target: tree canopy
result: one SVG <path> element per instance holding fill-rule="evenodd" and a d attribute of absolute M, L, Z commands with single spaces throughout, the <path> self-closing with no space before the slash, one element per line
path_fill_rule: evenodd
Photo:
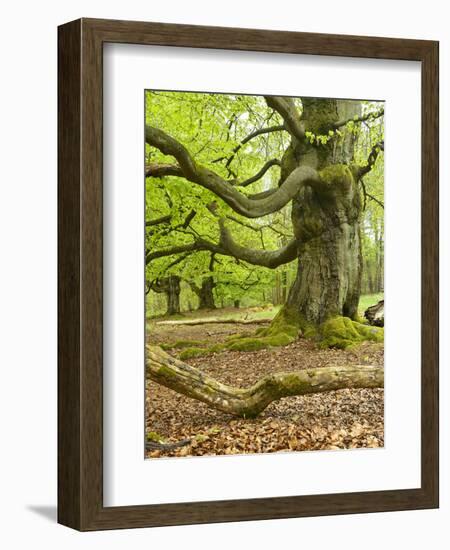
<path fill-rule="evenodd" d="M 306 221 L 306 213 L 310 193 L 318 197 L 322 213 L 326 211 L 325 201 L 335 201 L 326 214 L 328 220 L 341 207 L 348 214 L 348 205 L 360 201 L 356 214 L 361 243 L 354 255 L 362 254 L 362 273 L 358 273 L 360 289 L 376 293 L 383 288 L 383 193 L 384 107 L 382 102 L 253 96 L 159 91 L 146 91 L 146 286 L 152 295 L 162 280 L 174 277 L 181 282 L 186 298 L 185 308 L 198 303 L 202 283 L 209 278 L 214 299 L 225 305 L 244 299 L 249 303 L 284 302 L 298 275 L 296 260 L 301 261 L 300 246 L 319 235 L 318 224 L 322 214 Z M 357 183 L 349 203 L 344 205 L 342 198 L 330 198 L 330 188 L 345 187 L 351 179 Z M 344 167 L 348 172 L 332 173 L 335 167 Z M 339 223 L 339 228 L 353 223 L 347 219 Z"/>

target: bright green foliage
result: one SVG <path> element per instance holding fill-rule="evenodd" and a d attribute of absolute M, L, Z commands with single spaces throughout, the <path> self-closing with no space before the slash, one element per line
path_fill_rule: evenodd
<path fill-rule="evenodd" d="M 277 158 L 286 145 L 286 137 L 277 133 L 262 135 L 241 148 L 231 164 L 229 173 L 222 162 L 213 163 L 214 159 L 229 155 L 245 136 L 253 130 L 262 126 L 267 115 L 267 107 L 262 97 L 148 91 L 146 97 L 146 122 L 164 130 L 188 147 L 196 161 L 220 174 L 224 178 L 233 179 L 235 172 L 243 180 L 254 175 L 268 158 Z M 217 243 L 219 236 L 216 219 L 207 208 L 208 204 L 218 201 L 218 214 L 233 217 L 228 223 L 231 231 L 238 236 L 240 244 L 255 248 L 276 249 L 285 244 L 292 236 L 289 204 L 281 211 L 262 219 L 250 221 L 234 212 L 212 193 L 180 177 L 171 176 L 164 178 L 147 177 L 146 194 L 146 220 L 153 220 L 172 213 L 171 206 L 179 206 L 169 223 L 150 227 L 147 231 L 147 248 L 153 250 L 191 243 L 194 236 L 201 236 Z M 295 266 L 285 266 L 275 272 L 267 268 L 251 266 L 226 256 L 216 257 L 218 263 L 211 274 L 209 270 L 210 252 L 197 252 L 181 258 L 172 256 L 158 259 L 147 266 L 146 278 L 150 281 L 169 274 L 176 274 L 200 287 L 203 276 L 213 275 L 216 285 L 214 291 L 217 307 L 228 306 L 239 300 L 242 305 L 256 305 L 273 301 L 273 290 L 282 271 L 287 272 L 285 287 L 289 286 L 295 276 Z M 260 181 L 240 190 L 244 193 L 256 193 L 276 185 L 279 177 L 279 167 L 273 166 Z M 187 284 L 182 283 L 182 310 L 195 309 L 199 300 Z M 165 312 L 165 297 L 151 292 L 148 296 L 148 311 L 153 314 Z M 146 162 L 173 163 L 174 159 L 146 145 Z M 192 209 L 197 213 L 187 229 L 180 227 Z M 281 118 L 276 114 L 269 124 L 281 124 Z"/>
<path fill-rule="evenodd" d="M 243 139 L 257 129 L 284 123 L 279 114 L 269 109 L 263 97 L 252 96 L 156 91 L 147 91 L 146 96 L 146 123 L 161 129 L 186 146 L 196 162 L 233 183 L 235 179 L 242 181 L 256 174 L 269 159 L 282 159 L 290 143 L 285 131 L 262 134 L 239 147 Z M 162 178 L 150 177 L 146 179 L 146 222 L 170 215 L 168 222 L 146 227 L 146 248 L 152 251 L 192 243 L 195 239 L 204 238 L 211 242 L 219 242 L 218 220 L 207 206 L 214 202 L 217 206 L 216 214 L 227 218 L 227 226 L 242 246 L 270 250 L 279 249 L 293 237 L 290 202 L 280 211 L 252 221 L 237 214 L 213 193 L 181 177 L 173 176 Z M 288 291 L 295 278 L 297 264 L 293 262 L 273 270 L 248 264 L 228 256 L 216 255 L 213 270 L 209 250 L 163 257 L 149 263 L 146 268 L 146 280 L 150 282 L 169 275 L 181 276 L 181 312 L 198 308 L 198 298 L 190 284 L 200 287 L 205 277 L 212 276 L 215 284 L 213 292 L 217 307 L 228 307 L 237 302 L 242 306 L 284 302 Z M 362 241 L 363 255 L 363 292 L 379 293 L 382 289 L 384 225 L 383 196 L 383 154 L 364 178 L 365 187 Z M 306 137 L 319 148 L 330 147 L 339 150 L 348 134 L 352 134 L 356 142 L 354 163 L 364 164 L 373 145 L 383 139 L 383 125 L 379 119 L 369 119 L 362 123 L 351 119 L 346 125 L 322 134 L 320 128 L 307 132 Z M 253 194 L 277 187 L 281 169 L 274 164 L 258 181 L 238 189 L 245 194 Z M 160 315 L 166 311 L 165 296 L 151 291 L 147 294 L 147 316 Z M 157 149 L 146 145 L 146 163 L 174 164 L 174 158 L 163 154 Z M 378 112 L 381 103 L 362 101 L 362 115 Z M 332 184 L 336 179 L 333 173 L 342 169 L 336 165 L 326 169 L 321 176 Z M 185 228 L 185 223 L 192 210 L 196 214 Z M 294 101 L 301 114 L 302 108 L 301 98 Z M 223 157 L 231 158 L 231 162 L 217 161 Z M 284 334 L 294 335 L 294 329 Z M 302 332 L 311 331 L 307 326 Z"/>

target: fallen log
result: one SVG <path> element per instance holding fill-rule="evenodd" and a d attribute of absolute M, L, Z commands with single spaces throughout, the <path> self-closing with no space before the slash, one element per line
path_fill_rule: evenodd
<path fill-rule="evenodd" d="M 266 375 L 253 385 L 244 389 L 229 386 L 216 380 L 197 369 L 171 356 L 157 346 L 147 346 L 146 369 L 148 378 L 179 393 L 203 402 L 213 408 L 232 415 L 245 418 L 255 418 L 272 402 L 285 397 L 323 392 L 348 388 L 382 388 L 384 384 L 384 367 L 355 365 L 343 366 L 334 366 L 306 369 L 293 372 L 283 372 Z"/>
<path fill-rule="evenodd" d="M 154 324 L 159 325 L 173 326 L 184 325 L 188 325 L 192 326 L 196 325 L 213 324 L 240 324 L 245 325 L 252 324 L 265 324 L 270 323 L 273 319 L 256 319 L 252 320 L 246 319 L 232 319 L 204 318 L 202 319 L 174 320 L 159 321 Z"/>
<path fill-rule="evenodd" d="M 371 325 L 380 327 L 384 327 L 384 300 L 381 300 L 376 304 L 368 308 L 364 313 L 365 317 Z"/>
<path fill-rule="evenodd" d="M 155 441 L 146 441 L 146 451 L 155 451 L 153 450 L 169 451 L 185 446 L 189 445 L 192 441 L 192 439 L 184 439 L 177 442 L 172 443 L 168 443 Z"/>

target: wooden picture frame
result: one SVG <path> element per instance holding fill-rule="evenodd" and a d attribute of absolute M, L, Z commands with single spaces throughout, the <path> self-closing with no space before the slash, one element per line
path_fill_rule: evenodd
<path fill-rule="evenodd" d="M 58 522 L 81 531 L 107 529 L 173 525 L 433 508 L 438 507 L 438 43 L 431 41 L 349 36 L 91 19 L 82 19 L 59 26 L 58 33 L 58 317 Z M 422 260 L 421 455 L 421 488 L 413 489 L 236 500 L 109 507 L 103 506 L 103 471 L 102 330 L 103 324 L 102 265 L 102 47 L 106 42 L 366 58 L 420 61 L 422 69 Z"/>

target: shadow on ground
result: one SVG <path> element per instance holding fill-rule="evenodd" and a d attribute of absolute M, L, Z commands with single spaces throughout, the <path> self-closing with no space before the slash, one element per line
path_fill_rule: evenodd
<path fill-rule="evenodd" d="M 54 523 L 57 521 L 57 506 L 35 505 L 28 505 L 27 508 L 30 511 Z"/>

